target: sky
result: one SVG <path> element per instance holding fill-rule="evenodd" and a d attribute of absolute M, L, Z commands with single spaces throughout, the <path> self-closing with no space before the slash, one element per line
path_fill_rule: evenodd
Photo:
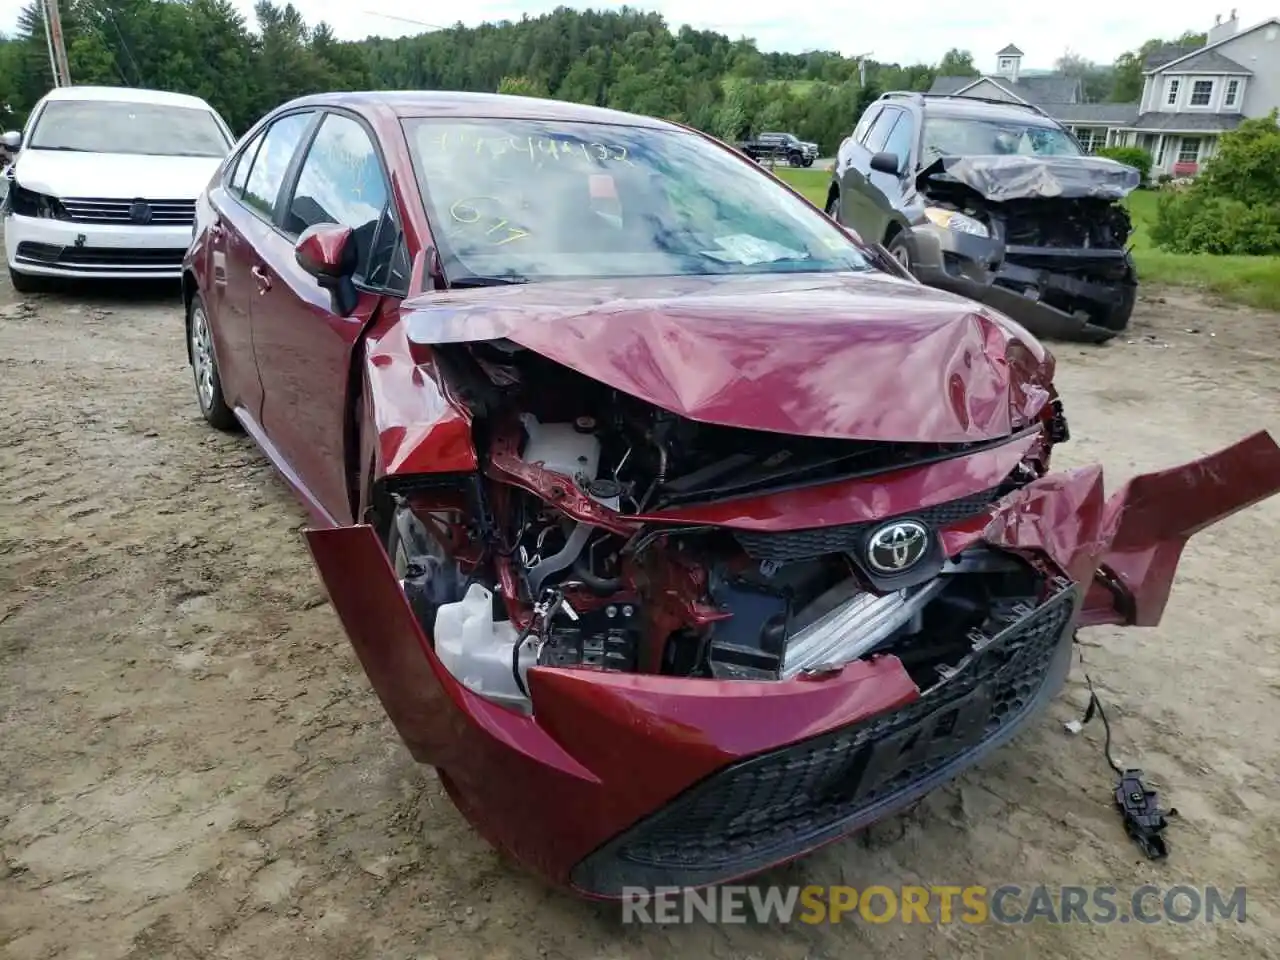
<path fill-rule="evenodd" d="M 793 8 L 776 0 L 632 0 L 631 7 L 661 12 L 673 29 L 684 23 L 736 37 L 753 37 L 762 51 L 801 52 L 812 49 L 835 50 L 847 56 L 866 54 L 881 62 L 936 62 L 950 48 L 970 49 L 980 70 L 995 70 L 995 52 L 1011 42 L 1024 51 L 1023 67 L 1048 68 L 1067 50 L 1103 64 L 1154 36 L 1173 37 L 1188 29 L 1208 30 L 1217 11 L 1228 17 L 1230 4 L 1220 9 L 1183 0 L 1077 0 L 1034 4 L 1016 0 L 985 0 L 981 3 L 896 4 L 887 0 L 830 0 Z M 369 35 L 397 36 L 422 32 L 424 28 L 396 17 L 447 27 L 460 19 L 466 25 L 548 12 L 558 6 L 603 9 L 621 7 L 615 0 L 466 0 L 465 4 L 405 3 L 394 0 L 292 0 L 309 22 L 327 21 L 342 39 L 360 39 Z M 1241 28 L 1280 14 L 1280 0 L 1255 0 L 1236 5 Z M 25 0 L 0 0 L 0 29 L 10 30 Z M 252 22 L 253 0 L 234 0 Z M 938 12 L 927 14 L 922 11 L 932 5 Z"/>

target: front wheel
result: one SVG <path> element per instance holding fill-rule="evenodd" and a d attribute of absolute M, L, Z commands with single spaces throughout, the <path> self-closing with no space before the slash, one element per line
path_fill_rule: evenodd
<path fill-rule="evenodd" d="M 16 291 L 25 294 L 47 292 L 50 288 L 50 283 L 46 277 L 21 272 L 9 267 L 9 274 L 10 281 Z"/>
<path fill-rule="evenodd" d="M 905 270 L 912 273 L 912 259 L 910 247 L 904 234 L 899 232 L 892 238 L 887 246 L 889 252 Z"/>
<path fill-rule="evenodd" d="M 191 363 L 201 412 L 208 423 L 216 429 L 227 432 L 233 432 L 239 423 L 225 401 L 214 349 L 211 328 L 206 308 L 200 295 L 195 293 L 190 303 L 187 321 Z"/>
<path fill-rule="evenodd" d="M 802 165 L 803 158 L 801 154 L 797 153 L 793 153 L 788 156 L 788 164 L 793 167 L 798 167 Z"/>
<path fill-rule="evenodd" d="M 816 159 L 813 158 L 806 158 L 803 162 L 803 166 L 807 168 L 812 166 Z"/>
<path fill-rule="evenodd" d="M 829 195 L 824 211 L 831 219 L 838 223 L 840 222 L 839 211 L 839 193 L 833 190 Z"/>

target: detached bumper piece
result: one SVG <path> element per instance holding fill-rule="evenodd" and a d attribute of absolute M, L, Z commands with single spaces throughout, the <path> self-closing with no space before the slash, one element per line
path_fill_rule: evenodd
<path fill-rule="evenodd" d="M 1078 593 L 1070 580 L 1054 579 L 1048 599 L 1035 609 L 1024 606 L 971 634 L 973 652 L 945 679 L 907 707 L 730 765 L 693 787 L 586 858 L 573 870 L 572 883 L 587 894 L 618 898 L 626 887 L 693 886 L 724 882 L 804 854 L 903 807 L 950 778 L 1011 737 L 1026 719 L 1058 691 L 1069 669 Z"/>

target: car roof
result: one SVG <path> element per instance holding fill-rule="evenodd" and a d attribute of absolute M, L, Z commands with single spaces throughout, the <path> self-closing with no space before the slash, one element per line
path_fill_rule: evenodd
<path fill-rule="evenodd" d="M 432 117 L 530 119 L 622 125 L 660 129 L 682 129 L 676 125 L 653 118 L 605 108 L 548 99 L 497 94 L 445 91 L 354 91 L 306 96 L 292 101 L 285 107 L 326 106 L 344 106 L 362 113 L 381 108 L 401 118 L 423 118 Z"/>
<path fill-rule="evenodd" d="M 1014 120 L 1038 126 L 1057 127 L 1058 122 L 1032 108 L 1014 104 L 1006 104 L 959 96 L 955 97 L 923 97 L 922 104 L 925 113 L 930 115 L 972 119 Z"/>
<path fill-rule="evenodd" d="M 158 90 L 124 87 L 84 85 L 55 88 L 47 93 L 43 99 L 48 102 L 59 101 L 104 101 L 176 106 L 209 110 L 211 106 L 204 100 L 195 96 Z"/>

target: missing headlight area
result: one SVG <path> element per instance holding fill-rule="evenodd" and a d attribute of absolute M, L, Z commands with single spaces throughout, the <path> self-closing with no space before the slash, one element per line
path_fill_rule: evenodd
<path fill-rule="evenodd" d="M 489 345 L 456 348 L 444 359 L 472 409 L 477 449 L 484 451 L 482 475 L 458 479 L 403 478 L 392 486 L 383 508 L 389 553 L 408 599 L 445 668 L 475 693 L 527 710 L 530 671 L 535 665 L 747 681 L 779 681 L 828 671 L 884 652 L 896 654 L 922 691 L 950 677 L 973 652 L 975 631 L 1004 611 L 1034 610 L 1046 596 L 1046 573 L 1011 555 L 981 545 L 947 557 L 938 533 L 949 525 L 983 519 L 1001 497 L 1042 473 L 1044 465 L 1029 456 L 1000 484 L 949 501 L 874 520 L 774 532 L 670 519 L 679 508 L 731 507 L 737 499 L 786 493 L 970 455 L 993 445 L 833 441 L 705 425 L 675 416 L 525 351 Z M 1051 405 L 1031 431 L 1050 436 L 1060 409 Z"/>

